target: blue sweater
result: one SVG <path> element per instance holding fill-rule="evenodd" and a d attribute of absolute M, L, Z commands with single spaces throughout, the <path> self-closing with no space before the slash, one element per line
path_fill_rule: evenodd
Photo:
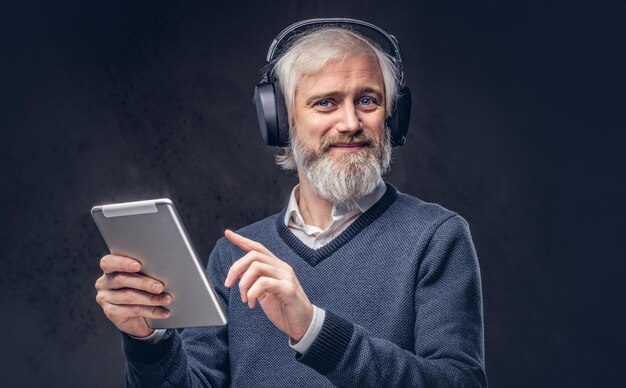
<path fill-rule="evenodd" d="M 311 302 L 327 311 L 321 332 L 304 356 L 287 346 L 287 336 L 272 325 L 259 306 L 251 310 L 241 301 L 237 285 L 228 290 L 223 285 L 228 268 L 245 253 L 222 237 L 210 256 L 207 272 L 228 314 L 229 324 L 225 327 L 191 328 L 178 332 L 171 329 L 160 343 L 150 344 L 123 335 L 124 352 L 127 358 L 126 376 L 128 385 L 147 387 L 323 387 L 327 386 L 376 387 L 487 387 L 484 362 L 482 305 L 479 266 L 467 224 L 460 216 L 441 207 L 398 192 L 389 184 L 385 195 L 373 206 L 330 243 L 317 250 L 306 247 L 284 224 L 284 212 L 270 217 L 241 229 L 239 233 L 262 244 L 292 267 Z"/>

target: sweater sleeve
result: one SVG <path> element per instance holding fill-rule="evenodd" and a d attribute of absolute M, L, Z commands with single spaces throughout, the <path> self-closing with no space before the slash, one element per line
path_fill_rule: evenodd
<path fill-rule="evenodd" d="M 126 368 L 126 386 L 131 387 L 227 387 L 230 383 L 227 325 L 216 327 L 188 328 L 179 333 L 175 330 L 167 330 L 166 334 L 162 340 L 154 344 L 134 339 L 127 335 L 123 334 L 123 350 L 127 359 Z M 228 289 L 223 286 L 225 275 L 220 261 L 219 248 L 219 243 L 211 254 L 206 270 L 209 279 L 216 291 L 219 300 L 223 307 L 227 308 Z"/>
<path fill-rule="evenodd" d="M 478 262 L 467 224 L 462 217 L 455 215 L 440 224 L 428 241 L 425 249 L 417 260 L 418 267 L 414 293 L 415 306 L 414 329 L 414 349 L 406 350 L 391 341 L 372 336 L 366 328 L 352 323 L 328 310 L 321 332 L 306 354 L 296 356 L 298 360 L 323 375 L 335 385 L 342 387 L 376 387 L 380 386 L 397 387 L 487 387 L 484 362 L 482 302 Z"/>

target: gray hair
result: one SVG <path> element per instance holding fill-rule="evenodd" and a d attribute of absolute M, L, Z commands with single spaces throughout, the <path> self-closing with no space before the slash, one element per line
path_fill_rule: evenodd
<path fill-rule="evenodd" d="M 397 99 L 400 88 L 400 72 L 388 54 L 377 45 L 358 33 L 345 28 L 333 27 L 323 27 L 316 29 L 309 30 L 300 35 L 293 37 L 288 49 L 274 64 L 273 72 L 277 79 L 285 100 L 290 126 L 290 137 L 293 136 L 293 108 L 296 88 L 298 83 L 304 75 L 315 74 L 332 61 L 341 60 L 351 54 L 365 54 L 376 58 L 381 70 L 384 85 L 386 118 L 391 115 L 394 101 Z M 284 153 L 276 157 L 277 164 L 286 170 L 294 170 L 296 167 L 291 146 L 283 148 Z"/>

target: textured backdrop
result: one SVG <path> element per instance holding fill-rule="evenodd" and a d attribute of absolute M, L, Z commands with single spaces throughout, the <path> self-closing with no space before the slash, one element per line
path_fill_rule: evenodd
<path fill-rule="evenodd" d="M 305 18 L 339 16 L 368 20 L 397 36 L 405 54 L 406 78 L 414 94 L 413 118 L 407 144 L 395 151 L 392 170 L 385 178 L 402 191 L 456 210 L 470 222 L 482 269 L 485 312 L 487 373 L 492 387 L 570 387 L 611 386 L 621 374 L 625 348 L 623 219 L 624 215 L 623 131 L 624 5 L 534 1 L 505 5 L 500 2 L 388 2 L 364 0 L 351 3 L 294 1 L 214 4 L 210 2 L 138 1 L 25 2 L 3 7 L 0 13 L 0 216 L 2 343 L 0 347 L 2 386 L 109 387 L 122 385 L 123 365 L 119 335 L 94 300 L 99 257 L 107 250 L 88 212 L 94 204 L 168 196 L 174 200 L 198 252 L 205 259 L 225 227 L 237 228 L 278 211 L 285 204 L 296 177 L 278 170 L 273 161 L 273 150 L 262 144 L 251 99 L 270 41 L 286 25 Z"/>

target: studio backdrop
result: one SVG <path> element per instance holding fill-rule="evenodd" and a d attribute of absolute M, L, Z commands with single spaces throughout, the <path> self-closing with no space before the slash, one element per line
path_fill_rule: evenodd
<path fill-rule="evenodd" d="M 469 222 L 482 270 L 487 374 L 492 387 L 611 387 L 620 379 L 624 345 L 624 251 L 622 245 L 624 202 L 623 119 L 624 19 L 624 5 L 534 1 L 519 3 L 365 1 L 355 2 L 102 2 L 23 2 L 4 6 L 0 18 L 0 129 L 0 210 L 2 345 L 0 349 L 3 387 L 121 387 L 124 365 L 120 335 L 95 302 L 94 282 L 99 276 L 99 259 L 108 251 L 88 211 L 96 204 L 165 197 L 174 201 L 198 253 L 205 261 L 225 228 L 238 228 L 282 210 L 297 179 L 294 173 L 281 171 L 274 161 L 276 150 L 263 144 L 252 99 L 271 39 L 287 25 L 311 17 L 347 17 L 369 21 L 395 35 L 403 48 L 406 81 L 413 92 L 412 120 L 405 145 L 394 150 L 392 168 L 385 178 L 399 190 L 458 212 Z"/>

